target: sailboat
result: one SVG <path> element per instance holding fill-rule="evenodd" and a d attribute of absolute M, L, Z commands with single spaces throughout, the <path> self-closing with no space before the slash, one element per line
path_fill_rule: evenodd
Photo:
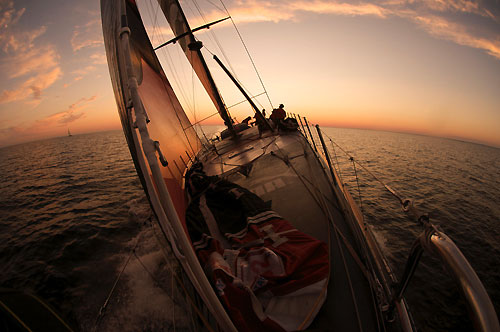
<path fill-rule="evenodd" d="M 68 137 L 71 137 L 72 135 L 68 127 Z"/>
<path fill-rule="evenodd" d="M 124 133 L 139 177 L 165 239 L 182 269 L 176 281 L 188 302 L 194 330 L 252 331 L 256 330 L 277 331 L 315 330 L 326 331 L 416 331 L 404 294 L 424 250 L 437 256 L 458 282 L 458 287 L 467 301 L 471 318 L 477 331 L 500 331 L 499 323 L 491 301 L 477 275 L 455 244 L 424 215 L 419 214 L 410 201 L 401 199 L 402 207 L 422 223 L 424 231 L 413 246 L 403 276 L 396 278 L 363 215 L 335 170 L 319 126 L 311 127 L 305 118 L 277 119 L 274 123 L 266 118 L 220 59 L 213 59 L 235 84 L 254 112 L 257 125 L 235 124 L 222 97 L 202 51 L 205 44 L 194 34 L 226 18 L 192 29 L 178 0 L 159 0 L 158 4 L 175 36 L 155 48 L 180 46 L 226 127 L 216 140 L 200 137 L 184 111 L 161 65 L 146 30 L 135 0 L 101 0 L 102 25 L 110 75 Z M 397 191 L 387 187 L 396 197 Z"/>

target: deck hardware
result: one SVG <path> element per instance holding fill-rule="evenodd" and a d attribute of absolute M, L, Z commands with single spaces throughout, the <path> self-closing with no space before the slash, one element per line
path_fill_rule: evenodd
<path fill-rule="evenodd" d="M 308 138 L 301 118 L 300 115 L 297 115 L 302 128 L 302 132 L 307 140 L 307 138 Z"/>
<path fill-rule="evenodd" d="M 354 159 L 355 158 L 351 156 L 349 160 L 352 162 L 354 171 L 357 184 L 359 200 L 360 203 L 360 207 L 363 219 L 364 219 L 363 206 L 362 201 L 360 188 L 358 175 L 357 172 L 356 165 Z"/>
<path fill-rule="evenodd" d="M 187 164 L 184 160 L 181 155 L 179 157 L 182 162 L 186 168 L 188 168 Z"/>
<path fill-rule="evenodd" d="M 243 150 L 238 152 L 236 152 L 228 156 L 228 159 L 230 159 L 234 158 L 251 150 L 255 148 L 253 146 L 249 146 L 247 147 Z"/>
<path fill-rule="evenodd" d="M 343 182 L 342 177 L 340 165 L 338 161 L 338 160 L 335 148 L 333 144 L 333 142 L 331 138 L 329 138 L 330 140 L 331 145 L 332 149 L 332 150 L 334 153 L 335 160 L 338 168 L 338 174 L 341 180 L 341 182 Z"/>
<path fill-rule="evenodd" d="M 188 152 L 189 151 L 185 151 L 186 154 L 190 162 L 193 163 L 193 161 L 191 157 Z"/>
<path fill-rule="evenodd" d="M 429 219 L 429 215 L 426 213 L 423 214 L 418 211 L 415 207 L 413 203 L 413 200 L 409 199 L 404 199 L 401 204 L 402 206 L 403 211 L 410 214 L 415 220 L 419 222 L 423 225 L 425 226 L 425 225 L 429 224 L 430 220 Z"/>
<path fill-rule="evenodd" d="M 183 176 L 183 173 L 175 160 L 174 158 L 173 160 L 172 160 L 177 169 L 181 176 Z"/>
<path fill-rule="evenodd" d="M 136 129 L 138 129 L 138 125 L 136 120 L 135 122 L 132 115 L 132 107 L 128 107 L 127 105 L 126 109 L 128 114 L 128 118 L 129 118 L 133 128 Z"/>
<path fill-rule="evenodd" d="M 248 178 L 253 167 L 253 164 L 251 163 L 249 164 L 240 166 L 238 170 L 238 172 Z"/>
<path fill-rule="evenodd" d="M 330 171 L 333 183 L 337 185 L 336 178 L 334 174 L 334 170 L 333 170 L 330 156 L 327 148 L 322 135 L 319 125 L 315 125 L 316 129 L 322 145 L 326 161 L 327 161 Z"/>
<path fill-rule="evenodd" d="M 311 143 L 313 147 L 316 152 L 317 154 L 318 152 L 315 142 L 308 124 L 308 122 L 305 116 L 304 119 L 304 120 L 308 131 L 311 139 Z"/>
<path fill-rule="evenodd" d="M 158 156 L 161 163 L 164 167 L 168 166 L 168 162 L 165 158 L 161 151 L 160 146 L 160 145 L 159 141 L 154 141 L 155 150 L 158 152 Z"/>
<path fill-rule="evenodd" d="M 416 239 L 413 245 L 402 277 L 396 292 L 391 302 L 387 317 L 393 317 L 396 302 L 401 301 L 404 293 L 418 265 L 420 259 L 424 251 L 431 254 L 439 259 L 456 282 L 461 293 L 464 298 L 472 317 L 476 331 L 500 331 L 500 326 L 499 321 L 492 303 L 483 285 L 475 272 L 460 250 L 450 238 L 443 233 L 432 223 L 428 222 L 425 226 L 424 232 Z"/>

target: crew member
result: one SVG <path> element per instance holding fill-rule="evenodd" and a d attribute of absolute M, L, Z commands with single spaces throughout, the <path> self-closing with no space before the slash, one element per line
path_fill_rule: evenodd
<path fill-rule="evenodd" d="M 280 103 L 279 108 L 273 110 L 271 115 L 270 118 L 274 124 L 275 128 L 276 127 L 286 118 L 286 113 L 284 109 L 284 105 Z"/>

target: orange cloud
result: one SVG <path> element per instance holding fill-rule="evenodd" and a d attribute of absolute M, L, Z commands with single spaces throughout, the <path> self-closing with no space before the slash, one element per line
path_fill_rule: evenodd
<path fill-rule="evenodd" d="M 341 3 L 329 1 L 316 1 L 308 2 L 303 1 L 299 2 L 293 2 L 289 5 L 295 10 L 296 10 L 325 14 L 329 14 L 353 16 L 375 16 L 383 18 L 386 17 L 386 11 L 383 7 L 369 3 L 360 3 L 356 4 L 348 3 Z"/>
<path fill-rule="evenodd" d="M 81 68 L 73 71 L 70 73 L 76 75 L 76 76 L 73 81 L 77 81 L 83 79 L 83 77 L 92 72 L 96 70 L 96 67 L 91 65 L 89 66 L 84 67 L 86 68 Z"/>
<path fill-rule="evenodd" d="M 102 52 L 93 54 L 90 56 L 90 60 L 91 58 L 93 64 L 98 65 L 103 64 L 107 64 L 107 61 L 106 56 L 104 50 Z"/>
<path fill-rule="evenodd" d="M 26 133 L 33 134 L 46 131 L 55 127 L 65 126 L 76 121 L 86 116 L 84 111 L 88 104 L 96 100 L 97 96 L 94 95 L 88 98 L 82 98 L 70 105 L 69 105 L 67 109 L 63 111 L 51 114 L 41 119 L 39 119 L 28 125 L 13 126 L 8 128 L 4 128 L 0 130 L 0 139 L 7 138 L 12 134 L 21 135 Z"/>
<path fill-rule="evenodd" d="M 13 51 L 11 56 L 5 59 L 5 64 L 2 65 L 2 71 L 6 73 L 9 78 L 17 78 L 25 75 L 42 73 L 48 70 L 51 70 L 59 65 L 59 57 L 55 49 L 51 46 L 45 46 L 41 47 L 32 47 L 14 52 Z"/>
<path fill-rule="evenodd" d="M 404 1 L 397 4 L 400 5 L 406 5 L 410 4 L 418 8 L 418 11 L 430 11 L 445 12 L 457 12 L 468 13 L 483 16 L 483 17 L 496 18 L 487 8 L 481 7 L 480 3 L 475 1 L 461 0 L 424 0 L 419 2 L 411 1 Z"/>
<path fill-rule="evenodd" d="M 300 0 L 292 1 L 281 1 L 271 2 L 262 0 L 254 0 L 245 2 L 239 1 L 230 8 L 230 12 L 237 22 L 241 23 L 256 22 L 277 22 L 287 20 L 300 20 L 300 14 L 306 12 L 329 15 L 360 16 L 370 16 L 382 18 L 399 17 L 412 21 L 431 35 L 437 38 L 448 40 L 458 44 L 483 50 L 495 58 L 500 59 L 500 38 L 499 34 L 500 10 L 492 8 L 485 8 L 484 3 L 464 0 L 425 0 L 421 1 L 407 0 L 382 0 L 371 3 L 365 2 L 348 2 L 323 0 L 307 1 Z M 460 21 L 462 13 L 466 13 L 480 21 L 488 22 L 489 24 L 476 23 L 476 26 L 468 25 Z M 221 14 L 214 11 L 209 16 L 213 19 L 220 18 Z M 498 24 L 490 24 L 493 20 Z"/>
<path fill-rule="evenodd" d="M 2 8 L 0 3 L 0 9 L 4 10 L 0 17 L 0 41 L 4 55 L 0 69 L 0 73 L 4 78 L 17 79 L 17 84 L 11 84 L 14 88 L 4 90 L 0 92 L 0 104 L 19 101 L 23 101 L 28 104 L 37 105 L 41 100 L 43 91 L 49 87 L 62 75 L 62 71 L 59 65 L 59 57 L 54 46 L 50 45 L 38 46 L 35 45 L 35 40 L 46 32 L 46 27 L 43 26 L 36 29 L 20 31 L 14 28 L 26 9 L 15 10 L 11 1 Z"/>
<path fill-rule="evenodd" d="M 67 110 L 59 112 L 52 114 L 34 122 L 28 129 L 32 131 L 36 131 L 40 128 L 48 128 L 56 126 L 61 126 L 66 125 L 84 117 L 85 113 L 83 110 L 87 104 L 95 100 L 97 96 L 93 96 L 89 98 L 83 98 L 76 102 L 70 105 Z"/>
<path fill-rule="evenodd" d="M 472 33 L 468 32 L 466 26 L 452 22 L 443 18 L 434 16 L 415 16 L 411 19 L 414 21 L 422 28 L 432 35 L 438 38 L 449 40 L 461 45 L 485 50 L 488 54 L 500 60 L 500 39 L 490 39 L 483 37 L 474 36 Z"/>
<path fill-rule="evenodd" d="M 101 24 L 100 20 L 96 18 L 90 21 L 86 24 L 81 26 L 76 26 L 70 41 L 74 52 L 78 51 L 85 48 L 90 48 L 99 47 L 103 45 L 102 34 L 100 30 L 101 28 Z"/>
<path fill-rule="evenodd" d="M 16 24 L 25 11 L 25 7 L 19 10 L 14 9 L 14 2 L 12 1 L 4 1 L 4 3 L 0 3 L 0 29 L 4 29 L 8 28 L 11 24 Z"/>
<path fill-rule="evenodd" d="M 230 8 L 230 14 L 238 23 L 259 22 L 276 22 L 291 20 L 298 20 L 299 15 L 304 12 L 309 12 L 323 14 L 329 14 L 355 16 L 370 16 L 385 17 L 385 9 L 375 4 L 367 3 L 361 3 L 355 4 L 332 1 L 318 0 L 309 2 L 307 1 L 264 1 L 254 0 L 252 1 L 238 2 L 236 6 Z M 220 18 L 220 12 L 213 11 L 209 16 L 211 21 Z"/>
<path fill-rule="evenodd" d="M 45 89 L 52 85 L 61 75 L 61 69 L 58 67 L 54 67 L 51 71 L 40 73 L 38 73 L 26 80 L 15 89 L 11 90 L 4 90 L 0 95 L 0 104 L 5 103 L 19 101 L 26 101 L 31 95 L 32 99 L 28 101 L 36 100 L 34 104 L 38 104 L 41 99 L 42 93 Z"/>

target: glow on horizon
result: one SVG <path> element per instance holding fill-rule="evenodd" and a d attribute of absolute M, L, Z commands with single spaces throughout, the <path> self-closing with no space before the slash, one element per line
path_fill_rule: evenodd
<path fill-rule="evenodd" d="M 402 1 L 378 1 L 350 3 L 335 1 L 272 1 L 255 0 L 247 2 L 225 2 L 249 48 L 274 104 L 284 103 L 288 112 L 300 114 L 323 126 L 371 129 L 414 133 L 462 139 L 500 147 L 500 27 L 500 9 L 486 4 L 462 0 L 427 0 L 412 4 Z M 82 1 L 70 4 L 56 0 L 42 6 L 39 2 L 0 0 L 0 71 L 4 79 L 0 84 L 0 146 L 49 137 L 65 135 L 69 127 L 74 134 L 121 128 L 104 55 L 98 3 Z M 201 99 L 190 105 L 193 94 L 178 95 L 193 122 L 212 114 L 214 110 L 198 86 L 195 96 Z M 215 67 L 214 74 L 228 106 L 239 102 L 242 98 Z M 231 63 L 240 77 L 252 76 L 251 66 L 244 53 L 232 53 L 225 47 L 231 58 Z M 222 42 L 234 35 L 227 23 L 214 28 Z M 246 106 L 230 109 L 233 115 L 240 121 L 252 111 Z M 244 84 L 255 94 L 263 90 L 254 77 Z M 219 10 L 208 9 L 207 20 L 221 17 L 223 13 Z M 211 118 L 203 124 L 222 124 L 217 118 Z M 268 101 L 262 96 L 257 99 L 264 104 Z M 228 41 L 228 46 L 242 46 Z"/>

